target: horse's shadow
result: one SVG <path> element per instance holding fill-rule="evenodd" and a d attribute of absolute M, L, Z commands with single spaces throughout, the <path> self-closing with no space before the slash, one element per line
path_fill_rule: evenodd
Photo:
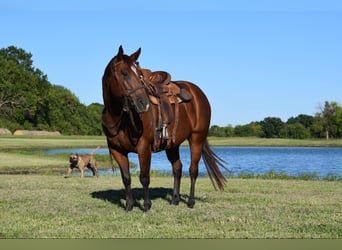
<path fill-rule="evenodd" d="M 116 190 L 110 189 L 108 190 L 92 192 L 91 195 L 94 198 L 106 201 L 106 202 L 110 202 L 124 209 L 126 208 L 125 205 L 125 191 L 126 190 L 122 189 Z M 162 199 L 170 203 L 171 204 L 173 190 L 169 188 L 165 188 L 159 187 L 157 188 L 150 188 L 150 198 L 152 201 L 158 199 Z M 143 198 L 143 189 L 141 188 L 133 188 L 132 193 L 134 201 L 134 206 L 138 208 L 139 206 L 140 210 L 144 210 L 142 202 Z M 181 202 L 186 203 L 186 197 L 182 195 L 181 194 L 180 201 Z"/>

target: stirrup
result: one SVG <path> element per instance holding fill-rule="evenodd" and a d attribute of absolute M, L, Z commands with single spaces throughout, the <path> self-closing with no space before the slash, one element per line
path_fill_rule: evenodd
<path fill-rule="evenodd" d="M 168 138 L 167 123 L 166 125 L 165 122 L 162 126 L 162 133 L 161 134 L 162 138 L 167 139 L 168 139 Z"/>

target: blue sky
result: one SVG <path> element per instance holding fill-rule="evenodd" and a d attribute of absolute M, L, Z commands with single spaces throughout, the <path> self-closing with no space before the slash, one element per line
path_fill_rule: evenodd
<path fill-rule="evenodd" d="M 142 67 L 171 72 L 173 80 L 187 80 L 195 83 L 202 88 L 209 98 L 212 108 L 212 125 L 216 124 L 220 126 L 246 124 L 252 121 L 259 121 L 268 116 L 280 117 L 285 122 L 289 117 L 304 114 L 313 115 L 324 101 L 336 101 L 342 104 L 342 1 L 322 0 L 272 1 L 268 0 L 252 1 L 221 1 L 217 0 L 203 1 L 174 1 L 111 1 L 107 0 L 87 1 L 42 1 L 6 0 L 0 2 L 0 47 L 17 46 L 33 54 L 34 66 L 47 74 L 50 83 L 62 85 L 69 89 L 85 104 L 96 102 L 102 103 L 101 78 L 106 64 L 117 52 L 119 46 L 123 45 L 125 52 L 130 55 L 141 46 L 142 52 L 139 60 Z"/>

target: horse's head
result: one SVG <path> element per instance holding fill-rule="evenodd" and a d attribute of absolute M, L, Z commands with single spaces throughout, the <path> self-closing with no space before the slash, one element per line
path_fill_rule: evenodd
<path fill-rule="evenodd" d="M 120 46 L 118 53 L 107 67 L 110 66 L 110 75 L 111 73 L 110 82 L 107 83 L 112 95 L 115 97 L 123 97 L 125 101 L 124 107 L 123 107 L 126 112 L 129 109 L 133 108 L 139 113 L 143 113 L 147 111 L 149 107 L 149 98 L 146 91 L 146 88 L 142 81 L 140 71 L 137 67 L 137 60 L 140 54 L 141 50 L 140 48 L 130 56 L 124 54 L 122 46 Z"/>

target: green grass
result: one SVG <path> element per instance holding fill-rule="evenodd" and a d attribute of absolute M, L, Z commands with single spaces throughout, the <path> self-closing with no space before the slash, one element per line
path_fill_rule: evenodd
<path fill-rule="evenodd" d="M 243 173 L 237 178 L 229 178 L 226 190 L 222 192 L 215 192 L 208 178 L 199 178 L 196 190 L 196 204 L 194 209 L 188 209 L 186 205 L 189 189 L 189 179 L 184 177 L 181 186 L 181 203 L 177 207 L 169 205 L 171 197 L 173 178 L 169 176 L 163 176 L 153 172 L 151 182 L 151 194 L 153 205 L 151 211 L 147 213 L 141 212 L 142 192 L 138 176 L 133 176 L 133 191 L 137 205 L 131 213 L 125 213 L 122 184 L 120 176 L 108 176 L 96 178 L 89 177 L 82 179 L 77 175 L 67 179 L 62 178 L 68 166 L 68 154 L 50 155 L 34 150 L 52 148 L 93 148 L 99 145 L 106 148 L 106 142 L 104 137 L 63 136 L 59 137 L 21 137 L 9 136 L 0 138 L 0 173 L 39 173 L 34 175 L 0 175 L 0 238 L 342 238 L 342 182 L 340 177 L 329 176 L 325 179 L 330 181 L 318 180 L 313 172 L 296 178 L 272 171 L 264 175 L 252 176 Z M 342 140 L 301 140 L 242 138 L 210 138 L 211 145 L 226 146 L 342 146 Z M 109 168 L 108 155 L 96 155 L 97 159 L 100 163 L 100 168 Z"/>
<path fill-rule="evenodd" d="M 10 151 L 6 151 L 0 152 L 0 174 L 65 174 L 69 165 L 69 159 L 70 153 L 50 154 L 38 151 L 8 150 Z M 110 160 L 108 155 L 96 155 L 97 167 L 101 170 L 106 170 L 111 168 Z M 131 163 L 131 168 L 135 168 L 137 167 L 135 163 Z M 117 163 L 115 161 L 113 165 L 117 167 Z M 76 175 L 80 173 L 80 172 L 75 171 Z"/>
<path fill-rule="evenodd" d="M 71 148 L 86 148 L 91 147 L 91 148 L 99 146 L 103 147 L 107 147 L 106 138 L 103 136 L 60 136 L 56 137 L 44 136 L 36 136 L 32 137 L 28 136 L 0 136 L 0 150 L 28 149 L 38 149 Z"/>
<path fill-rule="evenodd" d="M 141 212 L 142 200 L 142 192 L 138 177 L 133 177 L 132 182 L 133 192 L 137 203 L 132 212 L 125 213 L 121 178 L 117 176 L 94 178 L 90 177 L 82 179 L 78 177 L 65 179 L 61 176 L 41 175 L 0 175 L 0 209 L 1 213 L 0 238 L 342 238 L 342 182 L 286 180 L 229 179 L 225 192 L 214 191 L 208 178 L 198 178 L 196 190 L 196 204 L 194 210 L 186 207 L 189 189 L 189 178 L 183 178 L 181 188 L 181 201 L 179 206 L 170 206 L 172 177 L 152 177 L 151 184 L 152 209 L 147 213 Z"/>
<path fill-rule="evenodd" d="M 0 173 L 12 172 L 12 173 L 16 172 L 21 173 L 19 172 L 26 173 L 49 172 L 53 172 L 53 170 L 61 169 L 62 167 L 65 171 L 67 166 L 67 158 L 63 159 L 58 157 L 52 157 L 48 155 L 33 153 L 29 154 L 20 152 L 0 152 L 0 159 L 1 157 L 0 166 Z"/>
<path fill-rule="evenodd" d="M 95 148 L 100 145 L 103 148 L 107 148 L 106 140 L 104 136 L 58 136 L 54 137 L 46 136 L 1 136 L 0 139 L 0 173 L 33 173 L 48 174 L 65 173 L 69 165 L 69 154 L 56 154 L 52 155 L 37 151 L 43 149 L 70 148 Z M 106 169 L 110 168 L 109 155 L 97 155 L 98 165 L 100 169 Z"/>

